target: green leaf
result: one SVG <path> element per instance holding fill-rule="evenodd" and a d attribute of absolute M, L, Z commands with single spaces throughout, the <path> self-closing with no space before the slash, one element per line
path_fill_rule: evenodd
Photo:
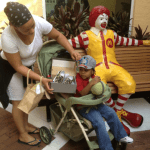
<path fill-rule="evenodd" d="M 147 30 L 148 26 L 147 26 L 143 34 L 143 36 L 144 36 Z"/>
<path fill-rule="evenodd" d="M 85 30 L 89 30 L 90 29 L 89 22 L 89 13 L 88 8 L 83 10 L 83 8 L 79 14 L 79 7 L 80 7 L 78 2 L 76 2 L 74 6 L 74 9 L 70 8 L 72 7 L 68 8 L 69 7 L 65 6 L 66 9 L 64 9 L 61 5 L 61 8 L 59 10 L 59 15 L 57 15 L 57 18 L 55 13 L 54 16 L 53 26 L 60 31 L 68 38 L 71 36 L 75 36 L 84 30 L 85 32 Z"/>

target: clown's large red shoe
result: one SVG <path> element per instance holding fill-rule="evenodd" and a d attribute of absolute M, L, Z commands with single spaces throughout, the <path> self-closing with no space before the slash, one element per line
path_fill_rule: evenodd
<path fill-rule="evenodd" d="M 130 125 L 130 126 L 135 127 L 140 127 L 141 126 L 143 122 L 143 118 L 140 114 L 134 113 L 129 112 L 123 109 L 120 111 L 122 111 L 121 116 L 121 118 L 128 122 Z"/>
<path fill-rule="evenodd" d="M 114 108 L 115 111 L 118 117 L 124 128 L 128 136 L 130 135 L 130 129 L 128 127 L 124 125 L 121 118 L 122 110 L 118 110 Z"/>

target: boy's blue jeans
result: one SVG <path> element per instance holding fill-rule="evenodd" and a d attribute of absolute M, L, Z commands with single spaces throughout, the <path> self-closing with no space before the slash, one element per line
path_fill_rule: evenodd
<path fill-rule="evenodd" d="M 103 104 L 99 104 L 98 106 L 97 104 L 97 109 L 94 107 L 93 106 L 87 114 L 86 111 L 88 107 L 82 108 L 79 112 L 82 116 L 90 121 L 91 121 L 93 128 L 95 129 L 98 141 L 99 147 L 102 150 L 113 150 L 113 148 L 108 134 L 106 130 L 105 124 L 102 117 L 104 117 L 106 120 L 110 128 L 110 129 L 114 136 L 117 141 L 118 141 L 122 138 L 123 138 L 128 135 L 127 134 L 117 115 L 116 116 L 116 112 L 111 108 L 110 107 Z"/>

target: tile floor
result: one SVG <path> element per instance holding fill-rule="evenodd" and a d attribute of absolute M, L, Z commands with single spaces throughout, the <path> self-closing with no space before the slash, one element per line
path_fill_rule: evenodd
<path fill-rule="evenodd" d="M 141 131 L 150 130 L 150 115 L 149 117 L 150 111 L 150 105 L 145 99 L 141 98 L 136 98 L 138 99 L 132 99 L 128 100 L 124 107 L 126 110 L 134 112 L 141 114 L 144 118 L 144 120 L 142 126 L 138 128 L 134 128 L 130 127 L 130 131 L 132 132 Z M 38 127 L 45 126 L 46 126 L 48 129 L 50 124 L 51 124 L 52 127 L 55 128 L 54 124 L 52 122 L 50 123 L 48 123 L 46 119 L 46 108 L 44 107 L 37 107 L 30 113 L 29 118 L 29 123 L 30 123 Z M 50 149 L 54 150 L 58 150 L 70 140 L 66 137 L 66 136 L 59 132 L 56 135 L 55 133 L 55 138 L 51 143 L 51 144 L 43 148 L 43 150 L 50 150 Z M 10 112 L 12 112 L 12 105 L 10 104 L 7 108 L 6 110 Z M 95 134 L 94 130 L 89 136 L 94 135 L 96 135 Z M 127 125 L 129 128 L 129 125 L 125 122 L 124 121 L 125 125 Z M 1 107 L 2 107 L 1 103 L 0 106 Z M 107 128 L 108 130 L 108 127 Z"/>

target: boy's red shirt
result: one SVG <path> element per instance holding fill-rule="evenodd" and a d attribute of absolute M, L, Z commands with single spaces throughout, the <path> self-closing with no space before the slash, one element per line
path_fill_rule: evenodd
<path fill-rule="evenodd" d="M 89 83 L 89 79 L 83 79 L 78 72 L 76 76 L 76 81 L 77 85 L 76 94 L 73 96 L 77 97 L 81 97 L 80 93 L 79 92 L 83 90 L 88 84 Z M 91 78 L 94 78 L 95 76 L 96 75 L 92 75 Z"/>

